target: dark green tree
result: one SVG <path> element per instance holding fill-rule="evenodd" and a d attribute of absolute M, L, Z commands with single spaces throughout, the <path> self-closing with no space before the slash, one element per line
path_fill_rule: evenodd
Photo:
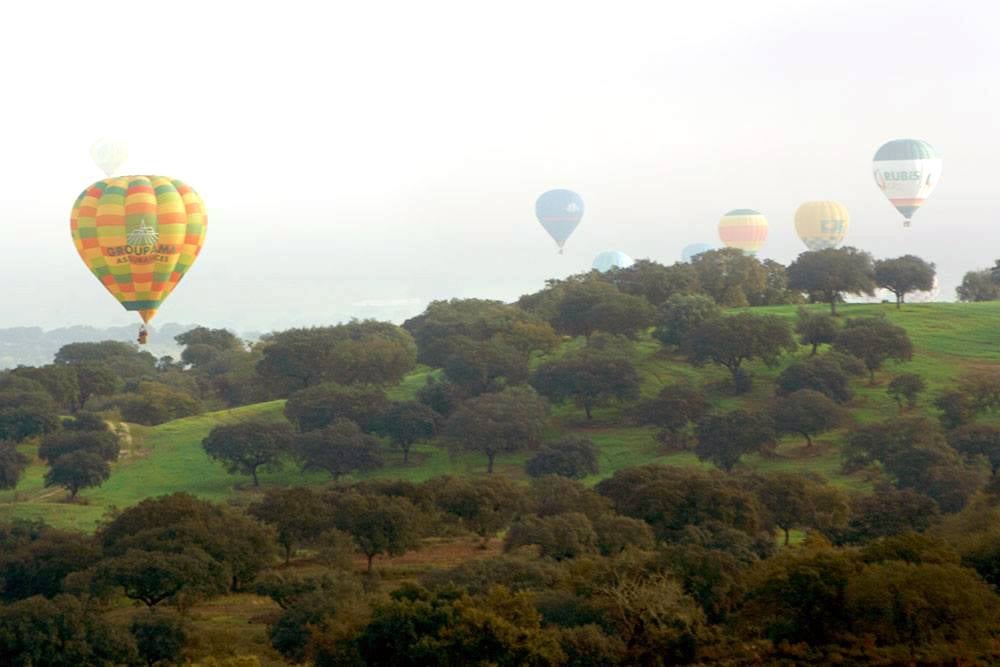
<path fill-rule="evenodd" d="M 81 600 L 69 595 L 61 595 L 51 600 L 40 597 L 34 597 L 0 608 L 0 663 L 12 667 L 72 667 L 84 665 L 107 665 L 136 664 L 136 650 L 127 633 L 118 630 Z"/>
<path fill-rule="evenodd" d="M 84 361 L 70 366 L 76 371 L 79 391 L 79 405 L 85 405 L 89 399 L 95 396 L 111 396 L 117 393 L 122 387 L 123 382 L 121 377 L 117 374 L 115 370 L 99 361 Z"/>
<path fill-rule="evenodd" d="M 6 389 L 0 391 L 0 441 L 22 442 L 27 439 L 55 431 L 60 427 L 59 408 L 48 394 L 42 390 L 32 391 Z"/>
<path fill-rule="evenodd" d="M 400 555 L 418 547 L 421 535 L 419 511 L 410 501 L 404 498 L 349 493 L 335 494 L 331 501 L 333 523 L 339 529 L 351 535 L 360 551 L 367 559 L 367 571 L 372 572 L 374 557 L 381 554 Z"/>
<path fill-rule="evenodd" d="M 585 348 L 582 352 L 572 353 L 538 367 L 532 376 L 531 383 L 538 393 L 558 405 L 570 400 L 583 409 L 588 419 L 592 418 L 593 409 L 615 401 L 624 402 L 639 398 L 640 383 L 637 371 L 631 361 L 620 353 L 596 352 Z"/>
<path fill-rule="evenodd" d="M 679 347 L 691 332 L 708 320 L 715 319 L 722 316 L 722 310 L 711 297 L 703 294 L 675 294 L 658 309 L 655 321 L 654 337 L 665 345 L 675 346 Z"/>
<path fill-rule="evenodd" d="M 347 386 L 330 383 L 326 383 L 299 391 L 291 395 L 285 404 L 284 413 L 287 419 L 303 432 L 325 428 L 338 419 L 349 419 L 355 422 L 366 432 L 373 430 L 377 425 L 380 417 L 390 405 L 383 391 L 377 387 L 367 386 Z"/>
<path fill-rule="evenodd" d="M 61 456 L 54 460 L 44 478 L 44 487 L 57 486 L 62 486 L 70 492 L 70 500 L 75 499 L 79 491 L 86 488 L 102 485 L 110 476 L 110 465 L 99 455 L 87 450 L 76 450 Z"/>
<path fill-rule="evenodd" d="M 388 385 L 398 383 L 414 366 L 416 359 L 416 346 L 408 331 L 387 322 L 365 320 L 329 327 L 319 327 L 307 329 L 292 329 L 267 336 L 261 343 L 263 357 L 257 366 L 257 373 L 276 387 L 284 387 L 283 394 L 326 382 L 334 382 L 344 385 L 357 384 Z"/>
<path fill-rule="evenodd" d="M 845 403 L 851 400 L 853 393 L 850 386 L 850 373 L 846 371 L 842 362 L 845 356 L 837 354 L 827 354 L 794 361 L 782 370 L 776 379 L 775 393 L 779 396 L 786 396 L 798 391 L 807 389 L 817 391 L 840 403 Z M 866 369 L 853 357 L 845 357 L 859 366 L 862 373 Z"/>
<path fill-rule="evenodd" d="M 364 472 L 381 467 L 383 463 L 377 440 L 372 436 L 364 433 L 356 423 L 346 418 L 339 418 L 325 428 L 304 433 L 297 437 L 294 445 L 298 458 L 306 469 L 322 470 L 332 475 L 335 480 L 343 475 L 355 472 Z"/>
<path fill-rule="evenodd" d="M 926 388 L 926 383 L 921 376 L 913 373 L 904 373 L 893 378 L 890 382 L 887 388 L 887 393 L 897 404 L 901 413 L 906 409 L 912 410 L 916 405 L 919 396 Z"/>
<path fill-rule="evenodd" d="M 17 450 L 13 443 L 7 442 L 0 442 L 0 489 L 12 489 L 16 487 L 20 480 L 25 470 L 30 462 L 29 458 Z"/>
<path fill-rule="evenodd" d="M 811 356 L 816 356 L 820 344 L 832 344 L 839 330 L 839 326 L 836 319 L 829 314 L 812 312 L 803 307 L 798 307 L 795 331 L 799 336 L 799 342 L 803 345 L 811 346 Z"/>
<path fill-rule="evenodd" d="M 927 262 L 919 257 L 909 254 L 897 258 L 881 260 L 876 260 L 874 264 L 874 273 L 875 281 L 878 286 L 891 292 L 895 296 L 897 309 L 905 302 L 906 294 L 916 291 L 930 291 L 933 287 L 936 273 L 934 264 Z"/>
<path fill-rule="evenodd" d="M 28 367 L 24 366 L 14 369 L 11 373 L 17 376 L 33 380 L 39 383 L 59 406 L 70 411 L 77 409 L 80 405 L 80 388 L 77 374 L 74 368 L 59 364 L 51 364 L 46 366 L 36 367 Z"/>
<path fill-rule="evenodd" d="M 135 616 L 129 626 L 129 630 L 135 640 L 139 656 L 149 665 L 163 665 L 180 663 L 183 656 L 183 650 L 189 634 L 187 624 L 180 615 L 161 610 L 151 611 Z"/>
<path fill-rule="evenodd" d="M 202 552 L 211 557 L 228 578 L 230 590 L 237 591 L 249 583 L 266 567 L 271 566 L 275 554 L 274 535 L 266 528 L 240 510 L 211 503 L 184 493 L 173 494 L 147 499 L 122 511 L 100 527 L 98 535 L 107 556 L 119 556 L 136 549 L 152 552 L 176 553 L 189 551 L 194 554 Z"/>
<path fill-rule="evenodd" d="M 686 444 L 681 437 L 688 426 L 699 421 L 708 412 L 710 405 L 704 394 L 691 384 L 679 383 L 663 387 L 657 397 L 639 402 L 634 411 L 635 420 L 640 424 L 657 426 L 662 429 L 657 438 L 663 443 L 673 446 Z"/>
<path fill-rule="evenodd" d="M 692 265 L 687 263 L 679 263 L 668 266 L 646 259 L 639 259 L 630 267 L 610 273 L 603 274 L 602 278 L 612 283 L 624 293 L 645 298 L 653 306 L 659 308 L 677 294 L 693 294 L 700 290 L 697 273 Z"/>
<path fill-rule="evenodd" d="M 438 432 L 441 421 L 441 417 L 426 405 L 418 401 L 395 401 L 377 418 L 375 430 L 381 435 L 389 437 L 395 446 L 403 452 L 404 464 L 408 464 L 410 450 L 414 444 L 432 439 Z"/>
<path fill-rule="evenodd" d="M 262 522 L 274 527 L 278 543 L 283 549 L 285 563 L 288 564 L 296 547 L 316 543 L 327 526 L 331 525 L 332 519 L 326 505 L 318 494 L 306 487 L 268 489 L 262 499 L 249 507 L 248 512 Z"/>
<path fill-rule="evenodd" d="M 750 491 L 733 482 L 732 478 L 718 471 L 706 471 L 662 465 L 648 465 L 623 469 L 597 484 L 596 490 L 611 501 L 614 510 L 620 514 L 645 521 L 652 528 L 658 539 L 673 542 L 685 539 L 690 528 L 709 529 L 720 526 L 738 531 L 745 536 L 756 536 L 764 527 L 763 515 L 758 501 Z"/>
<path fill-rule="evenodd" d="M 813 299 L 830 304 L 832 315 L 836 315 L 836 304 L 843 299 L 843 294 L 857 294 L 874 295 L 875 285 L 873 258 L 867 253 L 851 247 L 803 252 L 787 269 L 789 288 L 809 294 Z"/>
<path fill-rule="evenodd" d="M 443 512 L 459 521 L 462 527 L 476 534 L 485 542 L 499 531 L 509 526 L 515 515 L 526 508 L 527 502 L 523 490 L 505 477 L 493 477 L 475 481 L 453 477 L 442 477 L 432 483 L 435 505 Z"/>
<path fill-rule="evenodd" d="M 599 470 L 598 463 L 598 449 L 589 439 L 572 436 L 567 436 L 557 441 L 543 445 L 535 455 L 526 462 L 525 467 L 527 473 L 532 477 L 541 477 L 547 475 L 559 475 L 573 479 L 581 479 L 589 475 L 597 474 Z"/>
<path fill-rule="evenodd" d="M 1000 300 L 1000 284 L 994 281 L 990 269 L 970 271 L 965 274 L 961 284 L 956 289 L 958 299 L 963 302 L 979 302 Z"/>
<path fill-rule="evenodd" d="M 846 542 L 863 543 L 882 537 L 910 532 L 920 532 L 926 530 L 938 520 L 940 514 L 937 504 L 934 500 L 911 489 L 898 490 L 888 485 L 883 485 L 875 489 L 874 493 L 857 496 L 852 501 L 849 521 L 845 534 Z"/>
<path fill-rule="evenodd" d="M 769 366 L 776 365 L 783 353 L 794 351 L 796 345 L 787 322 L 773 315 L 759 315 L 744 312 L 708 321 L 693 331 L 684 342 L 683 348 L 693 364 L 702 365 L 711 362 L 725 367 L 732 375 L 734 388 L 738 391 L 749 389 L 741 379 L 745 374 L 741 367 L 744 362 L 758 359 Z"/>
<path fill-rule="evenodd" d="M 549 326 L 543 319 L 520 308 L 497 301 L 477 299 L 455 299 L 448 301 L 433 301 L 423 313 L 404 322 L 403 327 L 411 333 L 417 344 L 419 362 L 434 367 L 443 367 L 449 357 L 455 353 L 455 344 L 460 341 L 484 342 L 493 339 L 500 340 L 526 353 L 533 351 L 546 351 L 552 349 L 557 342 Z"/>
<path fill-rule="evenodd" d="M 514 387 L 495 394 L 486 394 L 466 401 L 449 419 L 444 430 L 453 450 L 482 453 L 488 458 L 487 472 L 492 473 L 496 455 L 516 452 L 537 447 L 548 416 L 548 403 L 531 388 Z"/>
<path fill-rule="evenodd" d="M 721 415 L 709 415 L 699 422 L 696 429 L 697 443 L 694 451 L 700 460 L 710 461 L 722 469 L 728 472 L 747 454 L 758 452 L 774 443 L 775 433 L 773 421 L 769 416 L 761 413 L 750 413 L 744 410 L 735 410 Z"/>
<path fill-rule="evenodd" d="M 796 433 L 805 437 L 807 446 L 812 446 L 812 436 L 834 429 L 844 421 L 845 415 L 843 410 L 831 399 L 822 393 L 811 389 L 802 389 L 776 399 L 771 411 L 774 425 L 777 433 Z"/>
<path fill-rule="evenodd" d="M 101 547 L 92 537 L 74 532 L 66 532 L 46 527 L 31 540 L 16 547 L 6 550 L 0 562 L 0 578 L 3 599 L 8 602 L 40 595 L 50 598 L 68 591 L 65 582 L 67 576 L 75 572 L 81 572 L 93 566 L 101 557 Z"/>
<path fill-rule="evenodd" d="M 859 358 L 868 370 L 871 383 L 875 383 L 875 372 L 881 368 L 888 359 L 902 362 L 909 361 L 913 355 L 913 345 L 905 329 L 881 317 L 849 318 L 844 329 L 839 332 L 834 342 L 834 350 Z"/>
<path fill-rule="evenodd" d="M 216 594 L 226 590 L 226 573 L 223 567 L 202 550 L 195 548 L 188 548 L 178 552 L 170 552 L 130 549 L 123 554 L 106 559 L 98 565 L 96 577 L 102 582 L 122 588 L 126 597 L 139 601 L 151 608 L 166 600 L 174 598 L 182 592 L 206 594 Z"/>
<path fill-rule="evenodd" d="M 641 297 L 623 293 L 613 285 L 598 279 L 565 283 L 551 325 L 559 333 L 571 336 L 584 336 L 588 338 L 597 331 L 633 337 L 653 323 L 654 312 L 648 301 Z"/>
<path fill-rule="evenodd" d="M 81 431 L 73 430 L 65 430 L 44 436 L 38 450 L 38 456 L 51 465 L 61 456 L 77 451 L 86 451 L 97 455 L 102 459 L 109 462 L 118 460 L 120 445 L 118 437 L 113 433 L 107 430 L 100 431 L 86 430 Z"/>
<path fill-rule="evenodd" d="M 735 248 L 724 248 L 704 252 L 692 258 L 690 263 L 697 276 L 700 290 L 709 296 L 720 306 L 735 307 L 748 307 L 752 295 L 762 295 L 768 288 L 768 271 L 760 261 Z"/>
<path fill-rule="evenodd" d="M 292 446 L 295 434 L 289 423 L 262 420 L 253 420 L 231 424 L 225 424 L 214 427 L 207 437 L 202 440 L 202 447 L 208 456 L 223 463 L 230 474 L 251 475 L 255 487 L 259 487 L 258 472 L 261 467 L 273 470 L 279 469 L 285 457 L 292 453 Z"/>
<path fill-rule="evenodd" d="M 948 433 L 949 444 L 959 452 L 969 457 L 981 456 L 989 463 L 992 476 L 996 477 L 1000 467 L 1000 428 L 992 424 L 970 424 L 958 428 Z"/>

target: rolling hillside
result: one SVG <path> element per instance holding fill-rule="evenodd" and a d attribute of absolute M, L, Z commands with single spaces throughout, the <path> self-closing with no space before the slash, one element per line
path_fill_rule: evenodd
<path fill-rule="evenodd" d="M 214 501 L 248 502 L 256 494 L 248 478 L 228 475 L 222 465 L 209 459 L 201 449 L 201 439 L 217 424 L 255 417 L 282 419 L 282 401 L 275 401 L 179 420 L 151 428 L 127 424 L 128 441 L 110 479 L 102 487 L 83 491 L 77 503 L 66 503 L 63 489 L 43 489 L 44 466 L 36 459 L 16 492 L 0 492 L 0 512 L 6 517 L 40 518 L 58 527 L 92 530 L 110 508 L 130 506 L 146 497 L 183 490 Z M 929 386 L 919 408 L 926 411 L 933 396 L 967 370 L 1000 364 L 1000 303 L 909 305 L 898 311 L 890 305 L 852 305 L 841 308 L 846 317 L 884 312 L 889 319 L 907 329 L 915 345 L 914 361 L 882 371 L 877 386 L 869 386 L 866 379 L 854 380 L 856 395 L 849 407 L 856 420 L 869 421 L 896 413 L 896 404 L 884 393 L 887 380 L 903 369 L 923 375 Z M 598 409 L 589 423 L 581 411 L 568 404 L 553 410 L 549 435 L 553 438 L 570 432 L 591 438 L 601 449 L 601 474 L 586 481 L 592 483 L 623 468 L 653 462 L 686 466 L 703 465 L 689 452 L 665 454 L 653 438 L 654 430 L 623 424 L 620 407 Z M 719 367 L 693 368 L 677 355 L 665 352 L 658 343 L 646 337 L 635 346 L 635 360 L 643 378 L 643 394 L 652 395 L 663 385 L 683 377 L 705 385 L 718 409 L 761 405 L 771 396 L 773 378 L 781 369 L 750 364 L 755 380 L 754 390 L 746 397 L 734 398 L 718 387 L 729 375 Z M 841 475 L 838 444 L 844 435 L 842 431 L 824 435 L 808 450 L 797 436 L 784 439 L 775 456 L 744 459 L 754 469 L 796 469 L 816 471 L 848 489 L 866 489 L 867 483 L 862 477 Z M 452 457 L 442 449 L 429 444 L 415 447 L 409 465 L 403 467 L 401 453 L 386 450 L 387 466 L 366 476 L 420 480 L 443 474 L 472 475 L 485 474 L 485 460 L 474 455 Z M 296 484 L 325 485 L 330 479 L 321 473 L 302 474 L 291 462 L 281 470 L 262 473 L 262 486 Z M 413 396 L 431 370 L 418 369 L 390 393 L 396 399 Z M 498 458 L 498 473 L 522 478 L 525 454 Z M 754 310 L 794 319 L 795 307 L 769 307 Z M 34 446 L 25 446 L 21 451 L 34 456 Z M 798 355 L 809 354 L 802 347 Z"/>

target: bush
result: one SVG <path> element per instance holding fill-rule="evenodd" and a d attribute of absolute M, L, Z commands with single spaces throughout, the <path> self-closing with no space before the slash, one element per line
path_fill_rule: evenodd
<path fill-rule="evenodd" d="M 550 474 L 563 476 L 574 479 L 580 479 L 599 472 L 598 461 L 598 449 L 589 439 L 571 436 L 555 442 L 544 445 L 525 465 L 526 472 L 533 477 L 539 477 Z"/>

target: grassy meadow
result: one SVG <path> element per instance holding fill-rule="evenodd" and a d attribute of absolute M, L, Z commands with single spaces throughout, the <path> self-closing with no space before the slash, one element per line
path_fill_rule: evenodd
<path fill-rule="evenodd" d="M 65 490 L 43 488 L 44 465 L 36 458 L 16 492 L 0 492 L 0 512 L 8 517 L 39 518 L 58 527 L 93 531 L 107 511 L 131 505 L 145 498 L 182 490 L 213 501 L 250 502 L 257 493 L 247 477 L 229 475 L 221 464 L 206 457 L 200 443 L 214 425 L 252 418 L 282 419 L 283 401 L 272 401 L 183 419 L 153 427 L 126 425 L 129 436 L 110 479 L 101 487 L 82 491 L 77 502 L 67 503 Z M 886 382 L 897 372 L 918 372 L 929 383 L 918 410 L 929 410 L 931 398 L 966 371 L 1000 362 L 1000 303 L 905 305 L 901 310 L 887 304 L 845 305 L 840 310 L 843 318 L 881 313 L 907 329 L 915 345 L 914 361 L 904 364 L 891 364 L 879 374 L 874 387 L 864 377 L 854 381 L 856 395 L 849 407 L 854 419 L 868 422 L 897 412 L 897 406 L 885 393 Z M 664 452 L 654 438 L 654 429 L 626 424 L 619 405 L 597 409 L 589 422 L 577 407 L 567 404 L 553 409 L 549 437 L 554 438 L 570 433 L 591 438 L 601 450 L 601 473 L 586 480 L 590 484 L 623 468 L 655 462 L 681 466 L 703 466 L 691 452 Z M 772 380 L 781 369 L 750 363 L 755 381 L 752 393 L 736 398 L 725 390 L 728 372 L 718 367 L 695 368 L 647 336 L 635 344 L 634 356 L 642 378 L 644 395 L 654 395 L 663 385 L 684 378 L 705 385 L 717 409 L 762 407 L 772 394 Z M 823 435 L 808 449 L 797 435 L 786 437 L 773 455 L 747 457 L 744 464 L 756 470 L 810 470 L 852 491 L 868 487 L 865 478 L 840 474 L 839 444 L 844 430 Z M 396 478 L 419 481 L 442 474 L 485 475 L 485 458 L 473 455 L 454 456 L 432 443 L 414 446 L 410 464 L 403 466 L 401 454 L 386 447 L 386 467 L 359 477 Z M 302 473 L 292 462 L 280 469 L 261 473 L 261 486 L 331 483 L 323 473 Z M 395 400 L 412 397 L 433 371 L 420 367 L 389 393 Z M 496 473 L 524 479 L 523 464 L 529 453 L 498 457 Z M 783 306 L 754 309 L 794 320 L 796 308 Z M 26 444 L 21 450 L 34 457 L 35 446 Z M 797 356 L 807 356 L 809 348 L 801 347 Z"/>

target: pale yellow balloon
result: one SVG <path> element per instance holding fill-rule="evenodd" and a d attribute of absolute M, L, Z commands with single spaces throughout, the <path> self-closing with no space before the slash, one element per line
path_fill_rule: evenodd
<path fill-rule="evenodd" d="M 809 201 L 800 205 L 795 214 L 795 225 L 797 233 L 808 248 L 813 251 L 838 247 L 845 237 L 850 225 L 850 213 L 842 203 L 834 201 Z"/>

